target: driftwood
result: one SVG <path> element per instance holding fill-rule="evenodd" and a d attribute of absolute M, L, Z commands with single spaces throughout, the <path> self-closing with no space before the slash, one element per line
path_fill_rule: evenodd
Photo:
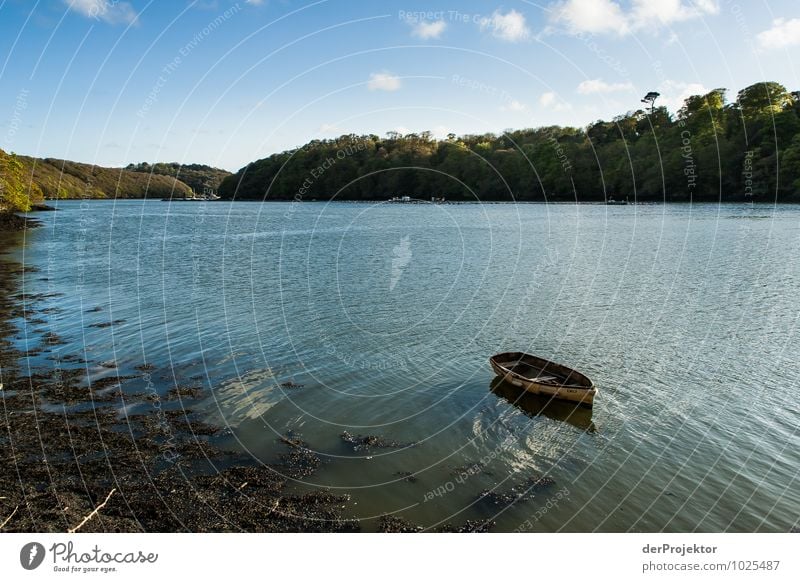
<path fill-rule="evenodd" d="M 77 531 L 97 514 L 107 504 L 111 497 L 115 492 L 117 488 L 113 488 L 109 493 L 104 502 L 96 507 L 95 509 L 82 520 L 80 524 L 73 528 L 68 530 L 68 533 L 74 533 Z"/>
<path fill-rule="evenodd" d="M 18 509 L 19 506 L 16 506 L 12 513 L 7 517 L 1 525 L 0 523 L 0 530 L 1 530 L 6 526 L 16 513 Z"/>

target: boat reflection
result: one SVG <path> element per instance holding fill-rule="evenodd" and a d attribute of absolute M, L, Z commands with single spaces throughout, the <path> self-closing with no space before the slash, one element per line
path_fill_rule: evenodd
<path fill-rule="evenodd" d="M 545 396 L 534 394 L 505 382 L 501 377 L 495 377 L 490 384 L 490 391 L 496 395 L 505 399 L 528 415 L 533 417 L 542 415 L 553 420 L 562 421 L 588 432 L 595 432 L 596 427 L 592 420 L 592 409 L 576 403 L 555 399 Z"/>

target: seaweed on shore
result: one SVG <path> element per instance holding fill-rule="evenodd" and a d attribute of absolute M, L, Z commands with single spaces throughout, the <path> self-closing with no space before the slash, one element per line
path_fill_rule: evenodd
<path fill-rule="evenodd" d="M 393 515 L 383 515 L 378 518 L 377 527 L 377 531 L 384 533 L 413 533 L 420 532 L 424 529 L 420 526 L 415 525 L 403 518 Z"/>
<path fill-rule="evenodd" d="M 364 451 L 368 451 L 372 448 L 404 448 L 416 445 L 414 443 L 403 443 L 385 438 L 378 435 L 354 435 L 344 430 L 340 436 L 341 440 L 350 445 L 354 452 Z"/>
<path fill-rule="evenodd" d="M 522 486 L 516 487 L 516 486 L 504 491 L 499 491 L 495 489 L 487 489 L 482 491 L 478 497 L 479 500 L 496 506 L 506 507 L 511 505 L 518 501 L 533 499 L 537 493 L 544 491 L 555 485 L 555 480 L 546 476 L 534 475 L 529 477 Z"/>
<path fill-rule="evenodd" d="M 290 435 L 280 440 L 289 447 L 289 451 L 280 455 L 280 462 L 278 468 L 286 477 L 294 479 L 301 479 L 311 475 L 320 467 L 322 462 L 320 457 L 314 452 L 309 449 L 306 443 L 299 438 Z"/>
<path fill-rule="evenodd" d="M 496 526 L 496 522 L 489 520 L 480 521 L 476 520 L 468 520 L 462 525 L 458 526 L 454 526 L 450 524 L 446 524 L 436 529 L 437 532 L 444 533 L 487 533 Z"/>
<path fill-rule="evenodd" d="M 165 399 L 169 401 L 178 400 L 182 400 L 186 398 L 191 399 L 199 399 L 203 393 L 203 389 L 198 386 L 175 386 L 168 391 Z"/>

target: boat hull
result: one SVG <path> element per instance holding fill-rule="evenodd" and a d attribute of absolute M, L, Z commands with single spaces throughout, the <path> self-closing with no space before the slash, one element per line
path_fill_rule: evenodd
<path fill-rule="evenodd" d="M 504 364 L 503 356 L 509 357 L 519 355 L 514 353 L 512 354 L 503 354 L 490 358 L 490 364 L 496 374 L 506 382 L 532 393 L 578 403 L 591 407 L 598 390 L 586 376 L 559 364 L 552 363 L 533 356 L 523 355 L 528 358 L 540 362 L 543 367 L 547 366 L 562 371 L 566 371 L 568 378 L 573 378 L 570 385 L 536 382 L 536 380 L 515 372 Z M 576 383 L 581 384 L 580 386 L 573 385 Z"/>

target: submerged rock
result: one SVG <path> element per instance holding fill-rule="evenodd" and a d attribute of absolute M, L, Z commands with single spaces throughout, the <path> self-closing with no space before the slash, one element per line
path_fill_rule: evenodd
<path fill-rule="evenodd" d="M 394 473 L 395 476 L 400 477 L 404 480 L 410 483 L 416 483 L 419 479 L 412 472 L 404 471 L 399 471 Z"/>
<path fill-rule="evenodd" d="M 292 381 L 287 381 L 280 384 L 280 388 L 291 389 L 303 388 L 304 386 L 303 384 L 299 384 Z"/>

